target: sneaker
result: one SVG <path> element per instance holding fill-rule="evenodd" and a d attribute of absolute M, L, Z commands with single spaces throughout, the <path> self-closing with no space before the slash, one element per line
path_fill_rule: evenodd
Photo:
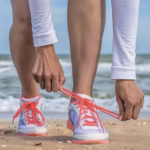
<path fill-rule="evenodd" d="M 18 134 L 24 136 L 46 136 L 47 134 L 47 128 L 45 126 L 45 122 L 44 115 L 43 117 L 41 110 L 42 112 L 42 104 L 41 95 L 38 96 L 33 98 L 28 99 L 21 96 L 20 105 L 20 107 L 16 114 L 15 114 L 13 118 L 13 123 L 14 121 L 14 119 L 20 115 L 20 117 L 18 125 Z"/>
<path fill-rule="evenodd" d="M 75 101 L 71 101 L 69 105 L 69 118 L 67 122 L 67 126 L 73 131 L 73 143 L 82 144 L 90 144 L 94 143 L 96 144 L 100 143 L 101 144 L 105 144 L 109 142 L 108 138 L 109 136 L 108 132 L 106 130 L 103 126 L 100 120 L 96 110 L 95 108 L 92 108 L 92 105 L 95 104 L 94 100 L 92 100 L 92 98 L 86 95 L 82 94 L 76 94 L 79 96 L 83 98 L 84 98 L 85 101 L 79 101 L 77 98 Z"/>

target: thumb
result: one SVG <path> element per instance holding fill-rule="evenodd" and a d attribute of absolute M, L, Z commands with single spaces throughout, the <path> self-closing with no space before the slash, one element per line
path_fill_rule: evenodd
<path fill-rule="evenodd" d="M 117 98 L 117 102 L 119 107 L 119 113 L 120 115 L 119 120 L 122 121 L 123 121 L 125 113 L 125 109 L 124 102 L 120 99 L 122 98 Z"/>

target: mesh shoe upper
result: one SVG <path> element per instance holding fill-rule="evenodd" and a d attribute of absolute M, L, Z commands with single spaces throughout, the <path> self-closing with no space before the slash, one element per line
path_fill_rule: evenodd
<path fill-rule="evenodd" d="M 27 99 L 22 96 L 21 99 L 20 103 L 20 107 L 15 115 L 14 115 L 13 119 L 14 119 L 20 115 L 18 126 L 18 129 L 22 129 L 39 128 L 45 128 L 45 120 L 43 115 L 42 114 L 42 103 L 41 96 L 39 96 L 29 99 Z"/>

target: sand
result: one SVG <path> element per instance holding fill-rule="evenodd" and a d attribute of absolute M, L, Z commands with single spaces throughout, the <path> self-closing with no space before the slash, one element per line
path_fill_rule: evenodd
<path fill-rule="evenodd" d="M 104 145 L 100 144 L 86 145 L 82 145 L 74 144 L 71 142 L 72 138 L 72 131 L 69 130 L 66 126 L 66 120 L 46 120 L 46 124 L 48 128 L 48 133 L 49 135 L 45 137 L 26 137 L 18 136 L 17 133 L 17 120 L 13 126 L 12 125 L 10 120 L 0 120 L 0 150 L 150 150 L 150 119 L 140 119 L 136 121 L 121 122 L 119 121 L 113 120 L 107 119 L 109 120 L 103 120 L 103 123 L 108 131 L 110 135 L 110 143 Z"/>

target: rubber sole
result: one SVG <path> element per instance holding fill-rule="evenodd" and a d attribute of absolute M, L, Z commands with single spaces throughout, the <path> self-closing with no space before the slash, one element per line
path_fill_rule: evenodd
<path fill-rule="evenodd" d="M 109 140 L 105 141 L 97 140 L 84 140 L 82 141 L 72 140 L 73 143 L 80 144 L 108 144 L 109 142 Z"/>
<path fill-rule="evenodd" d="M 73 138 L 72 142 L 76 144 L 108 144 L 109 142 L 109 140 L 101 141 L 103 140 L 74 140 Z M 74 126 L 68 118 L 67 125 L 67 126 L 70 130 L 74 131 Z"/>
<path fill-rule="evenodd" d="M 26 134 L 22 134 L 18 133 L 19 136 L 47 136 L 49 134 L 47 133 L 43 134 L 39 133 L 34 133 Z"/>

